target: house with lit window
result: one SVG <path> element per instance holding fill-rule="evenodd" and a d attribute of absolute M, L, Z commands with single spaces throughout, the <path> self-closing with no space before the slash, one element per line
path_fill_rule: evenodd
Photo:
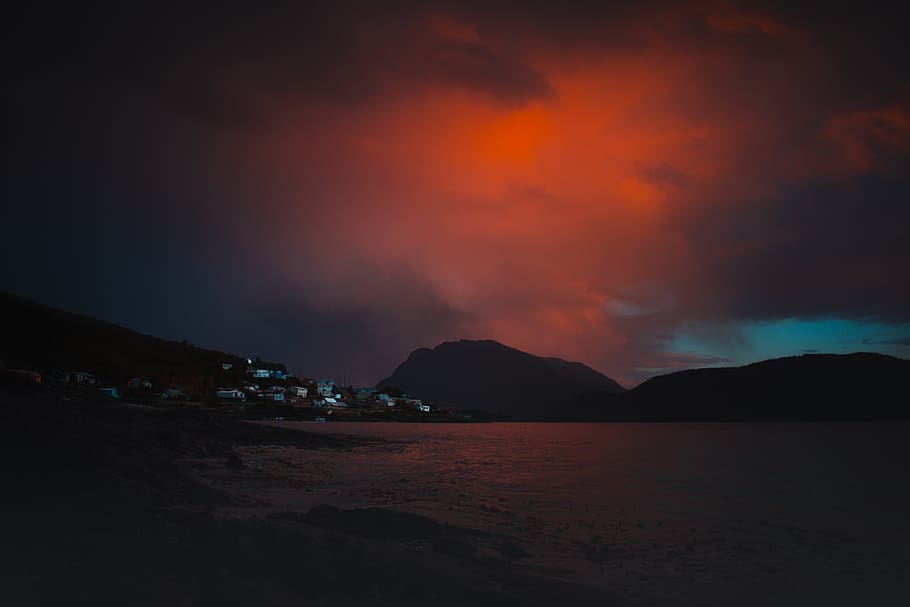
<path fill-rule="evenodd" d="M 322 379 L 317 382 L 317 391 L 320 396 L 327 397 L 334 397 L 334 383 L 332 380 Z"/>

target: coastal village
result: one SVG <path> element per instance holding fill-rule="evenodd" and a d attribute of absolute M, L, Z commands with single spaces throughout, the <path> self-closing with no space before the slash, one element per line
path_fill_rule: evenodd
<path fill-rule="evenodd" d="M 471 416 L 457 415 L 455 407 L 438 407 L 393 388 L 381 391 L 375 387 L 357 387 L 336 382 L 330 378 L 300 378 L 291 373 L 281 363 L 269 363 L 248 358 L 242 363 L 222 362 L 215 374 L 220 381 L 216 386 L 202 390 L 188 389 L 177 383 L 162 384 L 152 379 L 136 376 L 119 383 L 86 371 L 42 370 L 8 367 L 0 360 L 0 372 L 7 380 L 19 383 L 53 385 L 82 394 L 114 399 L 128 398 L 145 401 L 154 400 L 169 404 L 191 404 L 232 407 L 235 412 L 258 416 L 270 413 L 283 413 L 274 417 L 281 421 L 287 413 L 296 419 L 311 417 L 316 421 L 325 421 L 333 416 L 348 418 L 375 418 L 377 414 L 386 413 L 397 416 L 423 416 L 458 418 L 466 421 Z"/>
<path fill-rule="evenodd" d="M 330 377 L 310 377 L 290 372 L 285 364 L 197 346 L 187 341 L 166 340 L 78 314 L 62 312 L 23 298 L 0 293 L 0 334 L 0 383 L 24 385 L 57 392 L 74 399 L 99 399 L 167 408 L 205 407 L 236 418 L 314 421 L 417 421 L 442 422 L 491 421 L 498 418 L 486 412 L 449 406 L 459 403 L 429 402 L 390 385 L 358 386 Z"/>

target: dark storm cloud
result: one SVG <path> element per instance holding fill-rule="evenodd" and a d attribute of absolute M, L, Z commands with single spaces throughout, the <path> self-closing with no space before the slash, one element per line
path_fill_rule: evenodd
<path fill-rule="evenodd" d="M 635 52 L 663 39 L 700 49 L 713 46 L 742 54 L 766 54 L 769 40 L 780 34 L 774 27 L 797 30 L 807 49 L 831 54 L 829 65 L 838 72 L 822 89 L 815 87 L 802 95 L 834 97 L 845 108 L 892 98 L 905 85 L 901 60 L 907 44 L 896 19 L 874 3 L 857 7 L 795 8 L 789 3 L 718 3 L 699 11 L 673 2 L 467 3 L 441 1 L 433 3 L 385 3 L 351 2 L 328 5 L 277 3 L 252 8 L 205 2 L 173 7 L 141 2 L 115 8 L 78 5 L 50 8 L 21 8 L 9 15 L 9 75 L 25 82 L 49 78 L 65 83 L 64 95 L 81 95 L 98 86 L 107 94 L 124 94 L 124 89 L 152 98 L 198 121 L 246 125 L 273 115 L 276 106 L 308 99 L 330 103 L 362 103 L 387 89 L 390 78 L 430 83 L 439 82 L 483 92 L 512 105 L 555 95 L 545 76 L 522 61 L 519 50 L 530 48 L 593 48 L 605 51 Z M 775 102 L 761 96 L 771 71 L 750 70 L 731 83 L 731 73 L 722 73 L 718 93 L 738 96 L 742 104 Z M 474 40 L 447 40 L 422 25 L 438 14 L 454 15 L 481 36 Z M 778 62 L 795 49 L 783 48 L 784 55 L 767 57 Z"/>
<path fill-rule="evenodd" d="M 421 71 L 428 76 L 429 82 L 435 80 L 444 84 L 449 83 L 483 91 L 507 103 L 521 105 L 527 100 L 551 97 L 555 94 L 551 86 L 541 74 L 518 62 L 512 62 L 505 60 L 484 44 L 459 42 L 432 44 L 429 54 L 423 57 Z M 413 53 L 422 53 L 427 51 L 414 47 Z"/>
<path fill-rule="evenodd" d="M 418 345 L 430 346 L 457 335 L 469 318 L 443 301 L 432 286 L 410 268 L 402 266 L 385 271 L 363 263 L 347 268 L 332 278 L 309 277 L 304 289 L 264 282 L 254 289 L 256 296 L 245 299 L 241 305 L 231 304 L 237 321 L 230 327 L 228 341 L 233 348 L 291 362 L 306 373 L 331 377 L 340 382 L 344 373 L 351 382 L 368 383 L 387 375 Z M 362 293 L 361 297 L 340 300 L 338 292 L 347 293 L 351 291 Z"/>
<path fill-rule="evenodd" d="M 715 43 L 761 46 L 762 40 L 779 34 L 774 27 L 799 31 L 802 36 L 817 40 L 832 54 L 841 78 L 833 85 L 842 96 L 876 98 L 905 86 L 899 75 L 907 42 L 893 6 L 883 3 L 716 2 L 694 12 L 689 4 L 670 2 L 451 2 L 347 2 L 328 4 L 298 3 L 268 3 L 256 7 L 210 2 L 169 6 L 165 3 L 137 2 L 118 7 L 85 4 L 44 7 L 21 5 L 7 14 L 10 29 L 7 44 L 18 52 L 8 59 L 13 74 L 31 78 L 41 73 L 110 80 L 136 80 L 181 70 L 184 65 L 198 63 L 202 80 L 224 70 L 250 68 L 265 79 L 290 77 L 289 87 L 297 85 L 354 95 L 375 55 L 400 45 L 405 49 L 419 34 L 402 26 L 436 14 L 453 15 L 507 47 L 519 45 L 522 34 L 533 36 L 536 45 L 595 45 L 607 48 L 634 48 L 655 35 L 678 35 L 695 47 Z M 544 84 L 518 66 L 510 66 L 488 46 L 480 44 L 455 50 L 457 67 L 440 67 L 458 81 L 508 89 L 511 96 L 525 88 L 531 95 L 549 92 Z M 368 30 L 369 47 L 362 48 L 357 29 Z M 646 20 L 651 27 L 629 27 Z M 383 38 L 383 32 L 397 35 Z"/>
<path fill-rule="evenodd" d="M 908 40 L 902 24 L 901 5 L 890 2 L 797 2 L 775 1 L 766 3 L 768 9 L 820 41 L 832 56 L 830 67 L 840 76 L 830 81 L 825 91 L 831 100 L 845 106 L 860 103 L 875 105 L 891 100 L 896 95 L 906 98 L 908 92 L 905 71 Z"/>
<path fill-rule="evenodd" d="M 710 215 L 694 217 L 687 229 L 708 283 L 703 293 L 711 301 L 700 304 L 711 313 L 723 318 L 763 319 L 792 316 L 807 318 L 828 315 L 898 322 L 910 321 L 910 277 L 905 268 L 910 256 L 910 244 L 905 231 L 910 222 L 910 182 L 903 171 L 896 176 L 869 175 L 838 183 L 831 182 L 801 187 L 765 204 L 723 212 L 713 208 Z"/>
<path fill-rule="evenodd" d="M 513 56 L 504 56 L 480 40 L 453 40 L 424 26 L 434 13 L 433 7 L 403 3 L 380 7 L 369 3 L 349 3 L 337 6 L 288 3 L 243 10 L 216 2 L 169 9 L 156 3 L 131 3 L 129 8 L 63 8 L 57 11 L 25 10 L 9 19 L 16 27 L 8 44 L 19 51 L 12 57 L 11 74 L 22 88 L 35 81 L 57 81 L 61 96 L 109 95 L 151 99 L 198 122 L 251 127 L 293 103 L 364 104 L 397 81 L 450 85 L 487 94 L 505 103 L 522 105 L 526 100 L 551 96 L 554 92 L 544 76 Z"/>

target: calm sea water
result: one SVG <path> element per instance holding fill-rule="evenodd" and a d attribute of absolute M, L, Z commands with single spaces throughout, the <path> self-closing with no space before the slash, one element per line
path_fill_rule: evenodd
<path fill-rule="evenodd" d="M 380 506 L 411 511 L 511 538 L 529 555 L 521 561 L 544 572 L 614 589 L 656 604 L 853 604 L 875 599 L 875 604 L 900 604 L 910 596 L 910 481 L 910 426 L 861 424 L 578 424 L 508 423 L 484 424 L 306 423 L 276 422 L 307 431 L 375 437 L 386 441 L 345 452 L 250 448 L 244 455 L 281 480 L 280 486 L 249 488 L 263 493 L 278 508 L 304 509 L 321 502 L 346 507 Z"/>

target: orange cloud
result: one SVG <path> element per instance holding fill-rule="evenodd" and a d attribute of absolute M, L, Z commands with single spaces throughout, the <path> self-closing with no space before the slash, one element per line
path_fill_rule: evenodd
<path fill-rule="evenodd" d="M 259 318 L 275 343 L 292 341 L 280 333 L 296 322 L 312 361 L 332 349 L 338 362 L 353 350 L 376 367 L 444 338 L 492 337 L 532 351 L 584 360 L 606 371 L 648 367 L 687 321 L 709 325 L 788 316 L 907 317 L 910 294 L 906 276 L 910 141 L 906 38 L 897 19 L 878 6 L 827 7 L 824 18 L 793 3 L 715 1 L 563 4 L 526 2 L 448 3 L 286 3 L 261 10 L 200 10 L 176 20 L 160 10 L 82 16 L 80 28 L 48 27 L 46 10 L 12 34 L 33 52 L 13 59 L 11 105 L 16 156 L 9 199 L 38 216 L 74 218 L 68 233 L 146 233 L 152 245 L 111 257 L 102 246 L 82 247 L 87 267 L 128 260 L 157 273 L 148 284 L 172 280 L 154 254 L 161 245 L 181 261 L 173 279 L 207 294 L 230 291 L 236 318 Z M 36 240 L 23 237 L 10 250 L 59 241 L 40 219 L 26 222 L 44 235 Z"/>
<path fill-rule="evenodd" d="M 906 155 L 910 147 L 910 110 L 905 106 L 896 105 L 887 107 L 864 110 L 834 115 L 827 121 L 820 134 L 820 139 L 829 155 L 830 168 L 838 173 L 851 175 L 892 169 L 896 159 Z"/>
<path fill-rule="evenodd" d="M 709 9 L 705 21 L 714 29 L 727 33 L 741 33 L 758 32 L 770 36 L 779 36 L 789 31 L 784 23 L 770 16 L 759 11 L 750 11 L 744 10 L 731 3 L 718 3 L 717 5 Z"/>
<path fill-rule="evenodd" d="M 492 337 L 532 351 L 587 359 L 603 368 L 634 346 L 635 336 L 667 330 L 678 320 L 677 302 L 698 301 L 697 286 L 703 279 L 697 243 L 689 241 L 680 227 L 695 216 L 710 222 L 715 215 L 759 204 L 798 183 L 840 171 L 863 172 L 879 166 L 882 154 L 906 154 L 909 116 L 900 106 L 830 115 L 819 135 L 794 136 L 806 116 L 787 105 L 799 103 L 803 68 L 822 59 L 812 55 L 795 60 L 798 68 L 777 62 L 777 55 L 793 49 L 793 28 L 770 16 L 734 10 L 725 5 L 700 13 L 710 27 L 725 34 L 761 32 L 768 47 L 758 53 L 751 47 L 693 44 L 688 39 L 647 35 L 649 43 L 641 48 L 574 48 L 566 51 L 513 44 L 514 57 L 546 80 L 553 94 L 508 105 L 471 85 L 397 79 L 368 103 L 353 107 L 299 106 L 285 116 L 281 129 L 257 135 L 266 154 L 254 172 L 289 202 L 281 211 L 288 234 L 307 233 L 287 254 L 308 258 L 341 250 L 347 263 L 363 262 L 382 269 L 407 264 L 466 319 L 448 337 Z M 481 47 L 485 41 L 471 24 L 439 14 L 424 22 L 431 39 Z M 339 268 L 327 260 L 328 274 L 315 280 L 307 270 L 300 279 L 311 291 L 312 305 L 332 305 L 361 296 L 333 286 Z M 763 73 L 762 98 L 750 98 L 737 87 L 750 84 L 749 73 Z M 733 243 L 729 254 L 748 252 L 749 243 Z M 635 314 L 615 314 L 616 309 L 636 309 Z"/>

